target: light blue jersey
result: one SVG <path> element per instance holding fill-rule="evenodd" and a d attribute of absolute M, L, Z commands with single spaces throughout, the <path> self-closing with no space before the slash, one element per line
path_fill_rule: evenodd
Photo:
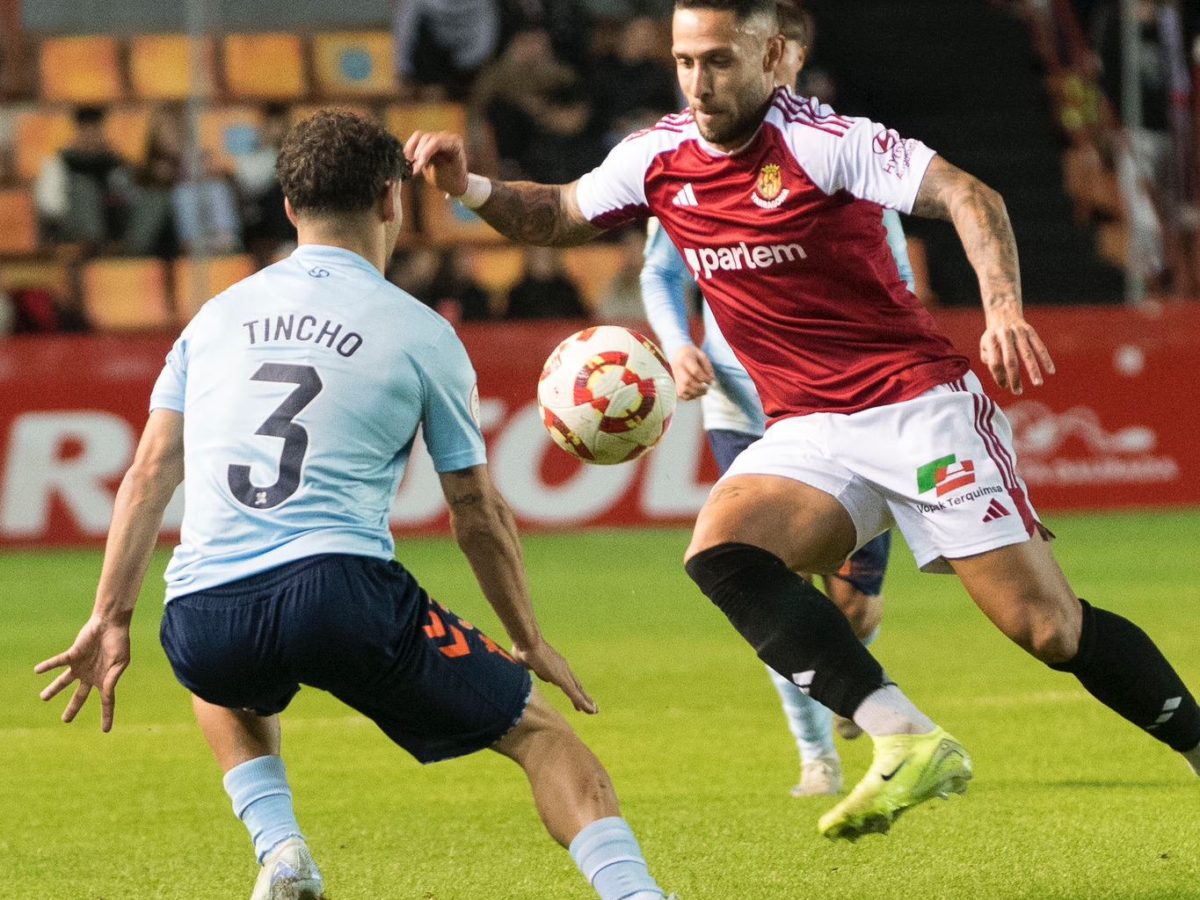
<path fill-rule="evenodd" d="M 339 248 L 304 244 L 288 258 L 248 278 L 207 303 L 180 335 L 154 388 L 150 406 L 184 413 L 185 509 L 180 542 L 167 569 L 167 599 L 237 580 L 306 556 L 336 552 L 391 560 L 395 551 L 387 516 L 420 425 L 437 472 L 454 471 L 485 463 L 485 447 L 477 421 L 477 378 L 461 341 L 443 318 L 389 282 L 361 256 Z"/>
<path fill-rule="evenodd" d="M 694 282 L 687 264 L 656 220 L 652 220 L 644 253 L 644 263 L 640 280 L 642 298 L 649 322 L 669 359 L 680 349 L 691 344 L 686 299 L 687 287 Z M 705 430 L 726 430 L 759 435 L 765 431 L 765 416 L 753 382 L 724 337 L 707 303 L 702 302 L 704 336 L 701 349 L 712 362 L 717 384 L 701 399 Z M 916 286 L 899 213 L 885 208 L 883 215 L 888 241 L 901 277 L 912 291 Z"/>

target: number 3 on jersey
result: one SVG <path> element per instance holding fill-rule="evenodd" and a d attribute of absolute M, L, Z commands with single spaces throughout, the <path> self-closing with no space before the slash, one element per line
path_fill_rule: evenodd
<path fill-rule="evenodd" d="M 293 420 L 323 390 L 323 384 L 315 368 L 311 366 L 270 363 L 264 363 L 251 378 L 256 381 L 297 384 L 296 388 L 259 427 L 255 434 L 283 438 L 278 478 L 273 484 L 263 487 L 254 485 L 250 479 L 250 466 L 240 464 L 229 464 L 227 477 L 230 490 L 240 503 L 255 509 L 270 509 L 281 503 L 298 490 L 302 465 L 308 446 L 309 436 L 304 428 Z"/>

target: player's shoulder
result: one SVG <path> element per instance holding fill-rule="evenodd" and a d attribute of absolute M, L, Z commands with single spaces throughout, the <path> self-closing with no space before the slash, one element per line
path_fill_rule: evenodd
<path fill-rule="evenodd" d="M 699 135 L 691 109 L 685 109 L 677 113 L 666 115 L 652 125 L 629 134 L 615 148 L 616 152 L 653 157 L 659 153 L 672 150 L 689 141 L 697 140 Z"/>
<path fill-rule="evenodd" d="M 824 143 L 840 141 L 865 119 L 838 114 L 833 107 L 814 98 L 796 94 L 783 86 L 774 92 L 767 115 L 767 122 L 782 131 L 790 142 L 805 141 Z"/>

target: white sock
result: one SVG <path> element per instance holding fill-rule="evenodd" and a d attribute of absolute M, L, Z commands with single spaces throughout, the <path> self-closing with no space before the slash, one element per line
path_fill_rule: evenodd
<path fill-rule="evenodd" d="M 1197 747 L 1182 754 L 1192 769 L 1194 773 L 1200 776 L 1200 744 Z"/>
<path fill-rule="evenodd" d="M 892 684 L 876 690 L 865 699 L 854 713 L 853 720 L 865 732 L 873 737 L 878 737 L 902 734 L 923 734 L 931 732 L 935 727 L 934 722 L 918 710 L 896 685 Z"/>

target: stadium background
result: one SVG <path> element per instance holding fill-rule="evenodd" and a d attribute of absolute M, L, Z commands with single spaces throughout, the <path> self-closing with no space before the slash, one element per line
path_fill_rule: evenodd
<path fill-rule="evenodd" d="M 161 554 L 152 568 L 118 723 L 130 731 L 107 744 L 56 728 L 52 712 L 36 707 L 28 666 L 66 641 L 87 608 L 116 486 L 131 457 L 152 382 L 176 331 L 207 297 L 287 248 L 287 238 L 256 239 L 242 168 L 269 147 L 269 126 L 331 103 L 376 114 L 401 137 L 418 127 L 467 132 L 480 171 L 566 181 L 653 109 L 621 109 L 622 90 L 671 79 L 663 2 L 506 1 L 495 43 L 476 78 L 397 80 L 396 9 L 383 0 L 215 2 L 0 0 L 0 509 L 1 805 L 18 813 L 0 833 L 0 856 L 13 860 L 13 897 L 220 897 L 240 892 L 250 870 L 180 696 L 153 645 Z M 417 184 L 407 198 L 408 226 L 390 276 L 457 322 L 480 374 L 483 419 L 496 479 L 528 531 L 531 575 L 546 621 L 610 712 L 584 730 L 613 771 L 655 857 L 687 897 L 913 896 L 1182 897 L 1200 880 L 1196 793 L 1179 809 L 1180 776 L 1140 735 L 1126 733 L 987 631 L 947 580 L 919 579 L 901 548 L 889 584 L 884 661 L 977 747 L 992 779 L 973 807 L 912 819 L 913 838 L 894 845 L 912 865 L 907 878 L 892 872 L 883 844 L 841 855 L 808 840 L 816 807 L 801 806 L 801 849 L 781 837 L 797 827 L 797 805 L 780 801 L 794 763 L 761 675 L 675 566 L 690 522 L 714 477 L 694 403 L 682 405 L 664 445 L 637 464 L 600 470 L 571 463 L 543 434 L 533 401 L 537 370 L 555 343 L 586 321 L 636 322 L 637 233 L 559 254 L 535 255 L 509 245 L 464 209 Z M 1001 401 L 1014 423 L 1021 470 L 1088 590 L 1106 591 L 1142 620 L 1197 684 L 1195 547 L 1200 534 L 1200 455 L 1193 368 L 1200 349 L 1200 256 L 1196 220 L 1200 64 L 1193 54 L 1195 11 L 1188 3 L 1152 3 L 1148 20 L 1133 29 L 1143 60 L 1134 89 L 1121 77 L 1119 3 L 1049 0 L 809 0 L 818 29 L 809 87 L 834 92 L 839 111 L 866 114 L 922 139 L 1005 194 L 1021 248 L 1029 314 L 1059 364 L 1047 387 Z M 480 761 L 425 775 L 399 809 L 372 806 L 378 771 L 397 757 L 322 700 L 303 697 L 294 711 L 298 776 L 339 875 L 338 897 L 585 896 L 560 859 L 540 843 L 519 791 Z M 71 141 L 79 106 L 106 108 L 105 136 L 135 175 L 145 167 L 155 121 L 172 115 L 182 130 L 178 184 L 202 196 L 212 181 L 228 185 L 242 223 L 233 240 L 205 221 L 198 237 L 166 254 L 131 253 L 119 235 L 92 242 L 63 239 L 34 197 L 45 162 Z M 973 276 L 949 228 L 907 219 L 921 298 L 971 359 L 982 321 Z M 375 810 L 384 839 L 427 829 L 449 847 L 398 873 L 356 845 L 371 842 L 346 806 L 320 799 L 332 765 L 356 810 Z M 492 623 L 452 546 L 423 538 L 402 543 L 401 556 L 474 620 Z M 438 536 L 447 524 L 429 459 L 417 452 L 393 510 L 398 532 Z M 172 837 L 185 828 L 198 853 L 230 853 L 230 871 L 199 884 L 181 863 Z M 141 862 L 129 864 L 127 838 L 100 837 L 135 797 Z M 487 853 L 455 829 L 463 818 L 474 826 L 520 825 Z M 173 794 L 179 759 L 207 778 L 203 802 Z M 85 855 L 101 847 L 113 858 L 66 877 L 55 848 Z M 85 799 L 64 828 L 55 797 L 74 789 Z M 743 753 L 736 763 L 710 751 L 726 727 Z M 339 759 L 336 744 L 350 729 L 362 760 Z M 443 879 L 468 849 L 478 857 L 468 874 Z M 1074 766 L 1077 747 L 1095 747 L 1094 769 Z M 938 828 L 956 828 L 957 850 L 944 854 Z M 1056 722 L 1047 745 L 1029 745 L 1048 718 Z M 163 534 L 168 546 L 182 510 L 172 505 Z M 1038 777 L 1056 786 L 1050 798 L 1031 795 Z M 539 140 L 513 143 L 514 120 Z M 781 859 L 806 861 L 802 880 Z M 1021 831 L 998 838 L 988 821 Z M 1123 107 L 1142 125 L 1121 127 Z M 699 837 L 680 837 L 680 816 Z M 671 778 L 651 765 L 669 758 Z M 1080 833 L 1058 829 L 1063 814 Z"/>

